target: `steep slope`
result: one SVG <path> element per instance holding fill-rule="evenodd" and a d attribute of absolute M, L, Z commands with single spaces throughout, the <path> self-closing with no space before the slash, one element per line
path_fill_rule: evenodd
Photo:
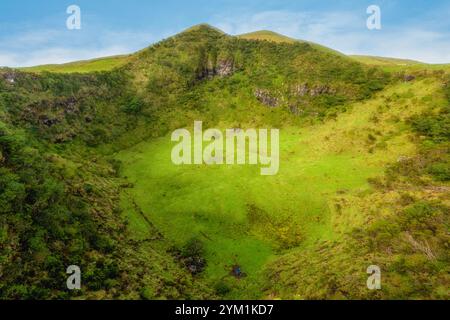
<path fill-rule="evenodd" d="M 323 117 L 327 114 L 339 111 L 339 107 L 349 101 L 367 98 L 374 92 L 381 89 L 388 80 L 388 75 L 375 69 L 367 68 L 346 58 L 330 53 L 318 50 L 306 43 L 273 43 L 265 41 L 249 41 L 226 35 L 206 26 L 200 26 L 150 47 L 133 57 L 133 61 L 123 68 L 129 75 L 144 103 L 143 113 L 157 115 L 161 105 L 165 105 L 163 117 L 169 114 L 173 122 L 179 113 L 184 118 L 188 108 L 193 115 L 204 114 L 205 108 L 216 108 L 220 103 L 203 101 L 223 94 L 234 95 L 234 104 L 249 110 L 249 102 L 260 101 L 261 110 L 271 110 L 280 121 L 296 118 L 289 115 L 318 115 Z M 223 107 L 221 112 L 232 112 L 229 108 Z M 211 94 L 205 91 L 215 90 L 218 94 Z M 248 113 L 251 118 L 255 115 Z"/>
<path fill-rule="evenodd" d="M 99 71 L 108 71 L 126 64 L 133 55 L 121 55 L 95 59 L 82 61 L 78 61 L 62 64 L 54 64 L 20 68 L 21 70 L 29 72 L 45 72 L 68 73 L 83 73 Z M 331 53 L 337 54 L 343 57 L 346 56 L 341 53 L 330 48 L 311 42 L 294 39 L 271 31 L 263 30 L 235 36 L 240 39 L 262 41 L 269 41 L 279 43 L 308 43 L 316 49 Z M 218 29 L 207 24 L 200 24 L 184 30 L 186 32 L 197 31 L 203 29 L 211 30 L 222 35 L 226 35 L 225 33 Z"/>
<path fill-rule="evenodd" d="M 312 126 L 301 127 L 284 124 L 281 133 L 281 154 L 282 164 L 278 175 L 270 178 L 259 176 L 256 168 L 250 166 L 234 167 L 207 166 L 181 167 L 171 164 L 170 157 L 172 144 L 169 136 L 145 142 L 119 153 L 118 159 L 123 162 L 124 173 L 134 184 L 122 199 L 126 203 L 133 199 L 148 217 L 160 230 L 181 247 L 193 239 L 203 244 L 207 264 L 200 279 L 207 282 L 226 298 L 369 298 L 410 297 L 421 294 L 405 284 L 413 279 L 415 273 L 408 271 L 402 274 L 395 269 L 395 259 L 413 259 L 410 254 L 419 256 L 415 271 L 433 280 L 427 292 L 428 297 L 443 298 L 441 284 L 449 280 L 442 266 L 448 259 L 445 250 L 445 229 L 438 223 L 449 223 L 443 207 L 435 204 L 440 220 L 430 223 L 439 228 L 439 234 L 427 237 L 437 261 L 430 261 L 406 241 L 393 258 L 383 252 L 373 253 L 365 248 L 366 243 L 356 245 L 361 234 L 370 239 L 370 231 L 353 231 L 371 226 L 371 220 L 380 219 L 382 227 L 376 232 L 384 232 L 383 227 L 399 224 L 404 233 L 424 241 L 421 235 L 400 222 L 384 222 L 384 219 L 396 219 L 397 212 L 420 201 L 444 201 L 447 189 L 438 182 L 428 182 L 427 190 L 443 190 L 430 194 L 413 191 L 413 184 L 388 191 L 374 183 L 384 178 L 384 172 L 388 166 L 395 166 L 398 160 L 416 157 L 416 143 L 411 138 L 411 130 L 407 124 L 410 118 L 421 117 L 430 109 L 437 110 L 447 104 L 440 79 L 425 79 L 410 83 L 399 83 L 391 86 L 370 100 L 352 104 L 344 114 Z M 379 263 L 383 268 L 384 285 L 387 289 L 382 294 L 367 290 L 365 267 Z M 134 212 L 129 212 L 133 230 L 144 233 Z M 237 264 L 246 276 L 235 278 L 231 271 Z M 408 194 L 412 199 L 404 203 L 400 199 Z M 222 119 L 221 126 L 228 127 L 227 119 Z M 396 288 L 400 275 L 403 286 Z"/>
<path fill-rule="evenodd" d="M 321 237 L 316 243 L 293 250 L 270 263 L 267 270 L 266 294 L 272 297 L 292 299 L 412 299 L 428 298 L 447 299 L 450 280 L 448 275 L 449 257 L 447 248 L 449 220 L 448 123 L 450 96 L 448 84 L 443 88 L 440 77 L 392 86 L 370 101 L 355 105 L 350 112 L 338 116 L 337 120 L 307 129 L 301 143 L 315 148 L 319 159 L 327 159 L 331 155 L 351 155 L 352 159 L 364 158 L 362 167 L 355 164 L 344 167 L 352 171 L 352 179 L 365 174 L 366 169 L 374 168 L 376 173 L 366 180 L 371 188 L 352 188 L 339 181 L 336 192 L 328 193 L 331 228 L 337 237 Z M 367 268 L 371 265 L 380 266 L 382 274 L 382 290 L 371 291 L 366 288 Z M 426 123 L 422 138 L 423 144 L 411 133 L 410 123 L 415 131 Z M 341 169 L 336 167 L 326 174 L 331 178 Z M 439 131 L 433 139 L 429 130 L 431 125 Z M 433 168 L 440 168 L 433 174 Z M 322 141 L 317 147 L 316 141 Z"/>
<path fill-rule="evenodd" d="M 2 279 L 0 286 L 0 296 L 5 299 L 40 299 L 80 297 L 87 298 L 109 298 L 118 297 L 141 298 L 161 298 L 206 297 L 210 291 L 199 284 L 192 285 L 190 274 L 175 262 L 168 252 L 171 246 L 162 239 L 155 229 L 145 240 L 135 241 L 127 230 L 126 222 L 120 214 L 119 194 L 126 182 L 118 178 L 118 167 L 116 162 L 101 155 L 94 147 L 124 132 L 127 124 L 127 113 L 120 111 L 121 92 L 125 92 L 123 75 L 117 74 L 62 75 L 54 74 L 37 75 L 2 69 L 0 86 L 0 271 Z M 79 292 L 69 291 L 65 286 L 66 268 L 71 265 L 77 265 L 81 268 L 83 277 L 83 290 Z M 141 275 L 153 269 L 167 271 L 145 276 Z"/>
<path fill-rule="evenodd" d="M 444 73 L 402 72 L 388 73 L 307 43 L 264 41 L 230 36 L 206 25 L 198 25 L 126 58 L 126 62 L 110 71 L 81 74 L 37 73 L 5 69 L 0 71 L 0 160 L 2 173 L 0 182 L 1 224 L 0 296 L 7 298 L 65 298 L 77 295 L 82 298 L 248 298 L 283 297 L 389 298 L 401 296 L 440 297 L 448 263 L 444 248 L 447 236 L 427 214 L 448 226 L 444 198 L 448 180 L 447 162 L 448 123 L 444 84 L 449 82 Z M 194 120 L 203 120 L 205 127 L 232 128 L 281 128 L 281 167 L 279 176 L 262 178 L 254 167 L 175 167 L 170 160 L 170 131 L 183 127 L 191 128 Z M 372 256 L 357 246 L 347 246 L 348 236 L 356 226 L 355 238 L 365 240 L 373 234 L 389 232 L 395 241 L 408 234 L 414 237 L 396 253 L 396 258 L 410 261 L 411 253 L 418 256 L 416 263 L 423 277 L 430 276 L 430 291 L 417 286 L 403 290 L 389 290 L 379 295 L 364 291 L 365 282 L 355 282 L 366 275 L 362 267 Z M 432 201 L 424 190 L 413 194 L 411 222 L 420 221 L 420 226 L 395 220 L 403 202 L 400 191 L 394 201 L 384 194 L 400 181 L 410 188 L 410 171 L 414 172 L 427 190 L 445 190 L 431 193 L 435 203 L 422 210 L 413 206 L 417 201 Z M 65 290 L 65 266 L 78 263 L 84 272 L 85 286 L 79 294 Z M 390 217 L 400 234 L 389 231 L 389 221 L 374 229 L 372 211 L 379 208 L 364 206 L 375 199 L 380 208 L 394 204 Z M 375 243 L 381 251 L 374 263 L 378 262 L 389 270 L 390 287 L 395 287 L 399 270 L 384 243 Z M 383 174 L 388 166 L 403 158 L 418 160 L 398 169 L 397 179 L 384 183 Z M 328 280 L 329 271 L 321 265 L 335 266 L 341 259 L 348 259 L 341 272 Z M 435 260 L 423 260 L 422 243 L 429 243 Z M 305 287 L 304 268 L 314 281 Z M 408 270 L 401 278 L 406 282 L 414 277 Z M 414 130 L 427 138 L 423 147 Z M 336 259 L 323 259 L 322 248 Z M 427 158 L 419 152 L 427 146 Z"/>

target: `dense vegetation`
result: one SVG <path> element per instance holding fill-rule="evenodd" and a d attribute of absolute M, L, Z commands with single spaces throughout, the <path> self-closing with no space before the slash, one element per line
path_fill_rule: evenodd
<path fill-rule="evenodd" d="M 126 298 L 159 299 L 226 298 L 448 298 L 449 279 L 448 234 L 449 127 L 450 91 L 448 75 L 444 71 L 414 70 L 386 72 L 313 44 L 287 40 L 266 32 L 234 38 L 207 26 L 197 26 L 130 56 L 64 66 L 70 74 L 45 72 L 45 67 L 23 71 L 4 69 L 0 71 L 0 298 Z M 170 140 L 166 135 L 176 128 L 192 126 L 193 121 L 201 119 L 207 127 L 233 128 L 250 127 L 282 127 L 281 148 L 283 167 L 278 176 L 267 180 L 255 174 L 254 168 L 176 167 L 170 161 Z M 383 269 L 383 291 L 367 291 L 365 268 L 373 263 Z M 66 290 L 66 267 L 73 264 L 82 267 L 82 291 Z"/>
<path fill-rule="evenodd" d="M 342 239 L 335 241 L 324 241 L 319 245 L 307 250 L 294 252 L 285 256 L 269 267 L 269 285 L 285 298 L 295 295 L 302 298 L 340 298 L 365 299 L 369 298 L 398 299 L 448 299 L 450 257 L 449 252 L 449 217 L 448 188 L 449 142 L 450 127 L 448 126 L 450 98 L 449 75 L 440 78 L 439 94 L 432 97 L 428 96 L 408 102 L 422 104 L 422 111 L 403 120 L 416 135 L 410 138 L 417 144 L 418 152 L 408 157 L 401 156 L 385 170 L 385 175 L 369 180 L 374 188 L 372 191 L 358 195 L 356 199 L 352 199 L 344 194 L 336 200 L 336 210 L 340 216 L 351 210 L 351 206 L 358 207 L 365 222 L 356 227 L 352 226 Z M 366 279 L 365 270 L 371 263 L 380 266 L 383 271 L 383 290 L 370 292 L 360 285 Z M 379 125 L 384 108 L 378 108 L 376 117 L 370 119 Z M 316 273 L 318 265 L 327 271 Z M 384 100 L 391 104 L 394 100 L 390 97 Z M 400 121 L 400 117 L 396 115 L 393 121 Z M 405 97 L 414 97 L 410 91 Z M 400 106 L 402 101 L 397 99 L 396 103 Z M 402 95 L 394 95 L 398 99 Z M 385 148 L 384 144 L 377 147 Z"/>

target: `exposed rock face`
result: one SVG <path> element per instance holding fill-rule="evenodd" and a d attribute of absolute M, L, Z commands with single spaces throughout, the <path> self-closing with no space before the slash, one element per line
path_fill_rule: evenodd
<path fill-rule="evenodd" d="M 58 134 L 54 130 L 51 136 L 51 140 L 55 143 L 59 143 L 67 141 L 75 137 L 76 136 L 75 131 L 71 129 L 71 125 L 78 120 L 78 116 L 85 116 L 81 119 L 86 119 L 86 123 L 93 120 L 90 114 L 83 115 L 79 105 L 79 100 L 73 96 L 68 98 L 60 98 L 52 100 L 45 99 L 40 101 L 35 102 L 25 107 L 18 115 L 22 121 L 24 121 L 36 125 L 44 135 L 51 128 L 61 126 L 60 128 L 68 127 L 64 131 Z"/>
<path fill-rule="evenodd" d="M 43 100 L 32 104 L 23 109 L 22 115 L 22 119 L 32 122 L 34 119 L 39 118 L 40 122 L 48 126 L 56 124 L 52 121 L 49 120 L 53 118 L 62 121 L 65 115 L 79 114 L 80 112 L 77 99 L 73 97 L 64 99 L 48 100 Z M 48 114 L 53 114 L 53 117 L 46 115 Z"/>
<path fill-rule="evenodd" d="M 200 80 L 207 79 L 211 79 L 215 76 L 224 77 L 232 75 L 234 71 L 234 64 L 232 60 L 221 60 L 214 66 L 209 62 L 201 71 L 198 75 L 198 79 Z"/>
<path fill-rule="evenodd" d="M 311 89 L 310 94 L 312 97 L 325 94 L 335 94 L 335 90 L 325 85 L 319 85 L 321 86 L 317 86 Z"/>
<path fill-rule="evenodd" d="M 8 77 L 7 76 L 6 81 L 12 84 L 15 83 L 15 78 L 12 76 Z"/>
<path fill-rule="evenodd" d="M 297 85 L 292 89 L 293 94 L 299 96 L 304 96 L 308 95 L 313 97 L 326 94 L 335 94 L 336 90 L 332 88 L 327 85 L 318 85 L 311 87 L 307 84 L 303 84 Z"/>
<path fill-rule="evenodd" d="M 233 62 L 230 60 L 222 60 L 224 61 L 219 61 L 219 62 L 216 68 L 216 72 L 218 76 L 223 77 L 229 76 L 232 75 L 234 67 Z"/>
<path fill-rule="evenodd" d="M 254 94 L 257 99 L 263 104 L 270 107 L 275 108 L 273 107 L 278 107 L 280 103 L 280 101 L 277 97 L 273 97 L 267 90 L 260 89 L 256 89 Z"/>
<path fill-rule="evenodd" d="M 9 71 L 4 73 L 3 72 L 2 76 L 5 81 L 10 84 L 14 84 L 16 82 L 17 74 L 13 71 Z"/>
<path fill-rule="evenodd" d="M 301 84 L 303 85 L 298 85 L 293 88 L 293 90 L 292 90 L 294 94 L 300 96 L 304 96 L 308 94 L 309 92 L 309 88 L 308 84 Z"/>

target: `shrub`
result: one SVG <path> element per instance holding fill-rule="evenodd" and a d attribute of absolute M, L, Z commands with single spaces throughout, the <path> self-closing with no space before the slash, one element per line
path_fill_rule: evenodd
<path fill-rule="evenodd" d="M 230 286 L 225 282 L 225 281 L 221 280 L 215 284 L 214 288 L 216 293 L 220 296 L 224 296 L 230 292 L 231 290 Z"/>
<path fill-rule="evenodd" d="M 446 182 L 446 181 L 450 181 L 450 162 L 438 162 L 440 163 L 435 163 L 428 166 L 428 173 L 432 175 L 436 180 Z"/>
<path fill-rule="evenodd" d="M 143 101 L 139 98 L 135 96 L 131 97 L 129 97 L 122 107 L 122 111 L 128 114 L 134 114 L 134 115 L 138 114 L 142 111 L 143 107 Z"/>
<path fill-rule="evenodd" d="M 187 258 L 188 257 L 202 257 L 204 254 L 204 245 L 202 241 L 197 238 L 194 237 L 189 240 L 182 249 L 182 256 Z"/>

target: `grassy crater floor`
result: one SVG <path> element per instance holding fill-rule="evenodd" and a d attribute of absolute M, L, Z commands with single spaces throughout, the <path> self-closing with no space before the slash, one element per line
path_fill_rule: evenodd
<path fill-rule="evenodd" d="M 415 152 L 415 146 L 410 140 L 403 120 L 426 109 L 429 96 L 439 85 L 430 80 L 395 85 L 368 101 L 350 106 L 348 111 L 334 119 L 301 128 L 293 127 L 282 128 L 280 132 L 280 170 L 277 176 L 260 176 L 260 166 L 202 165 L 175 166 L 171 160 L 171 151 L 174 145 L 168 136 L 144 142 L 117 154 L 117 158 L 123 162 L 123 174 L 134 186 L 122 192 L 122 205 L 136 239 L 146 239 L 150 220 L 175 247 L 181 247 L 194 237 L 200 239 L 205 245 L 206 270 L 196 277 L 214 287 L 223 282 L 227 287 L 224 298 L 265 298 L 263 283 L 265 265 L 286 253 L 311 247 L 323 240 L 336 240 L 344 233 L 364 222 L 364 212 L 359 211 L 356 204 L 352 210 L 352 199 L 372 190 L 367 179 L 383 175 L 386 165 Z M 348 198 L 351 207 L 342 215 L 335 212 L 333 200 L 338 194 Z M 231 273 L 234 265 L 239 265 L 246 276 L 237 279 Z M 388 103 L 393 96 L 397 102 L 394 108 Z M 134 208 L 134 203 L 141 209 L 139 213 Z"/>

